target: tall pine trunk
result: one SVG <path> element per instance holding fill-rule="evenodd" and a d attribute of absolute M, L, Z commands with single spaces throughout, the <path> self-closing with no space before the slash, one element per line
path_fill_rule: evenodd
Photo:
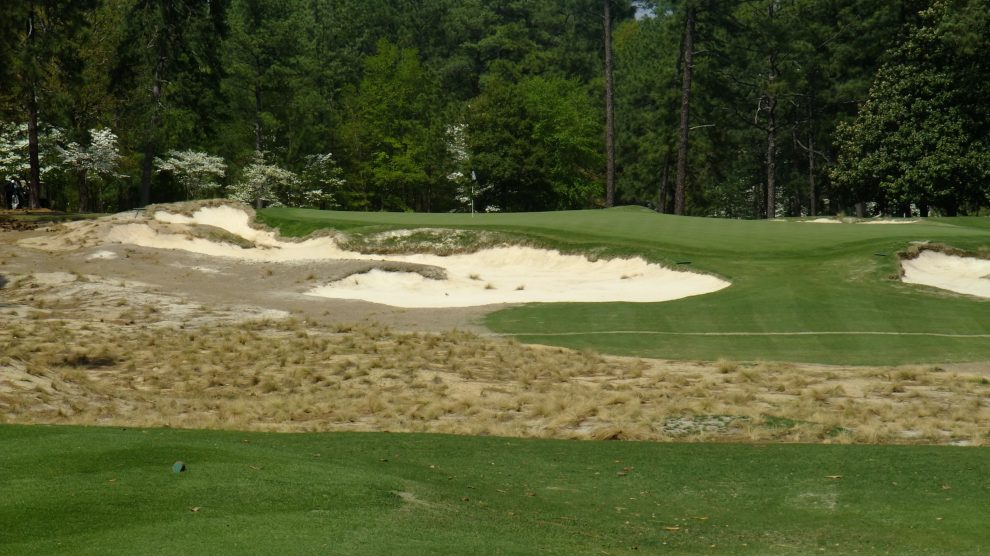
<path fill-rule="evenodd" d="M 255 103 L 255 153 L 259 155 L 262 151 L 262 125 L 261 121 L 262 109 L 262 92 L 261 85 L 256 83 L 254 87 Z M 256 209 L 261 210 L 263 206 L 261 191 L 256 191 Z"/>
<path fill-rule="evenodd" d="M 610 0 L 603 0 L 604 14 L 604 36 L 606 91 L 605 97 L 606 103 L 606 206 L 610 207 L 614 206 L 615 198 L 615 127 L 614 104 L 614 81 L 612 43 Z"/>
<path fill-rule="evenodd" d="M 693 45 L 695 20 L 695 9 L 690 4 L 687 9 L 682 55 L 683 62 L 679 137 L 674 206 L 674 214 L 683 215 L 685 210 L 685 197 L 689 144 L 689 118 L 694 49 Z"/>
<path fill-rule="evenodd" d="M 142 207 L 150 204 L 150 187 L 153 168 L 153 160 L 157 149 L 153 139 L 149 138 L 144 144 L 142 166 L 140 193 L 140 204 Z M 153 131 L 148 132 L 153 134 Z"/>
<path fill-rule="evenodd" d="M 817 198 L 815 175 L 815 163 L 814 140 L 814 132 L 809 128 L 808 139 L 809 165 L 809 210 L 811 216 L 817 216 Z"/>
<path fill-rule="evenodd" d="M 32 83 L 29 91 L 28 108 L 28 129 L 29 151 L 29 183 L 28 200 L 29 208 L 36 209 L 40 207 L 40 195 L 41 191 L 40 176 L 40 155 L 38 133 L 38 109 L 36 92 L 34 83 Z"/>
<path fill-rule="evenodd" d="M 776 115 L 777 98 L 772 93 L 768 97 L 768 118 L 766 131 L 767 135 L 766 169 L 767 175 L 767 192 L 766 219 L 774 219 L 776 215 L 776 142 L 777 138 Z"/>
<path fill-rule="evenodd" d="M 27 49 L 30 54 L 33 67 L 28 70 L 29 80 L 27 104 L 28 115 L 29 167 L 28 207 L 34 209 L 39 208 L 41 188 L 40 183 L 40 161 L 38 131 L 37 75 L 38 62 L 34 54 L 35 30 L 35 12 L 33 3 L 28 13 L 27 28 Z"/>
<path fill-rule="evenodd" d="M 766 168 L 767 174 L 766 219 L 774 219 L 776 215 L 776 203 L 777 199 L 776 184 L 776 154 L 777 128 L 776 113 L 778 102 L 776 87 L 776 83 L 779 76 L 778 59 L 778 53 L 772 50 L 767 59 L 768 64 L 767 73 L 767 85 L 765 93 L 767 120 L 766 132 L 767 136 Z M 775 18 L 775 4 L 771 2 L 768 8 L 768 15 L 771 21 Z"/>
<path fill-rule="evenodd" d="M 150 192 L 154 158 L 157 153 L 157 137 L 160 115 L 160 109 L 163 92 L 163 81 L 161 75 L 164 58 L 164 54 L 159 44 L 158 54 L 152 90 L 152 98 L 153 104 L 149 127 L 145 132 L 147 138 L 144 145 L 140 191 L 140 206 L 147 206 L 150 202 Z"/>
<path fill-rule="evenodd" d="M 670 158 L 669 154 L 664 157 L 664 161 L 661 169 L 660 180 L 658 191 L 657 206 L 657 211 L 663 213 L 669 213 L 669 199 L 670 195 L 669 188 L 669 180 Z"/>
<path fill-rule="evenodd" d="M 92 205 L 90 197 L 90 192 L 87 181 L 87 171 L 81 168 L 76 171 L 76 177 L 79 202 L 79 207 L 80 212 L 92 212 Z"/>

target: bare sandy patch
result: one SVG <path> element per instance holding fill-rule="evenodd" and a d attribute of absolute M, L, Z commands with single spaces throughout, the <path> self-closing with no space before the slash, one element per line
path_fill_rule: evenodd
<path fill-rule="evenodd" d="M 258 262 L 279 263 L 351 260 L 379 261 L 378 268 L 310 288 L 307 293 L 318 297 L 359 300 L 405 308 L 469 307 L 508 303 L 549 302 L 660 302 L 713 292 L 729 286 L 729 282 L 710 275 L 671 269 L 637 258 L 590 261 L 586 256 L 563 254 L 557 251 L 517 246 L 499 247 L 459 255 L 407 254 L 374 255 L 341 249 L 333 237 L 326 236 L 285 242 L 276 233 L 253 226 L 253 214 L 236 206 L 204 206 L 190 214 L 172 213 L 159 205 L 150 217 L 126 213 L 85 228 L 67 228 L 59 238 L 29 242 L 34 247 L 52 249 L 78 244 L 120 243 L 160 249 L 176 249 L 211 256 Z M 209 229 L 221 231 L 248 244 L 242 244 L 221 233 L 209 233 Z M 401 237 L 412 232 L 387 232 L 388 237 Z M 413 268 L 400 268 L 391 263 L 407 264 Z M 429 273 L 422 269 L 441 269 Z"/>
<path fill-rule="evenodd" d="M 903 272 L 902 280 L 906 283 L 919 284 L 985 298 L 990 298 L 990 260 L 948 254 L 932 250 L 924 250 L 915 258 L 901 261 Z"/>
<path fill-rule="evenodd" d="M 118 258 L 118 256 L 115 252 L 106 250 L 101 250 L 93 253 L 87 256 L 87 260 L 110 260 Z"/>

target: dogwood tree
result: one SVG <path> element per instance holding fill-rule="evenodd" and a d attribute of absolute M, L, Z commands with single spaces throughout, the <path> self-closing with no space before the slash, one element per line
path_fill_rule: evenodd
<path fill-rule="evenodd" d="M 70 142 L 66 146 L 57 148 L 65 165 L 76 170 L 79 177 L 79 201 L 81 210 L 103 210 L 102 204 L 103 188 L 108 180 L 115 176 L 121 157 L 119 152 L 117 136 L 110 129 L 89 129 L 90 144 L 84 147 L 75 142 Z M 91 180 L 95 175 L 96 181 Z"/>
<path fill-rule="evenodd" d="M 71 142 L 59 149 L 65 163 L 93 174 L 103 177 L 108 177 L 114 175 L 121 158 L 118 148 L 118 138 L 110 129 L 89 129 L 91 141 L 89 146 L 84 147 L 75 142 Z"/>
<path fill-rule="evenodd" d="M 0 122 L 0 179 L 25 179 L 30 173 L 28 128 L 27 124 L 21 124 L 6 122 Z M 46 128 L 40 135 L 40 155 L 41 164 L 40 173 L 43 177 L 61 169 L 63 165 L 63 161 L 56 147 L 63 137 L 63 131 L 58 128 Z"/>
<path fill-rule="evenodd" d="M 264 152 L 257 151 L 251 164 L 244 169 L 241 181 L 230 187 L 229 192 L 230 198 L 254 205 L 259 209 L 266 205 L 271 206 L 284 206 L 292 202 L 291 200 L 296 195 L 300 185 L 300 179 L 294 172 L 266 162 Z"/>
<path fill-rule="evenodd" d="M 303 206 L 324 209 L 332 208 L 337 205 L 335 196 L 337 192 L 344 188 L 346 183 L 342 176 L 343 173 L 331 153 L 306 156 L 306 165 L 300 177 L 300 187 L 297 195 L 291 196 L 286 204 L 293 206 Z"/>
<path fill-rule="evenodd" d="M 166 158 L 156 158 L 154 164 L 157 172 L 171 174 L 185 191 L 187 199 L 216 197 L 220 187 L 219 181 L 226 175 L 226 165 L 221 157 L 213 156 L 203 152 L 189 150 L 181 151 L 168 151 Z"/>
<path fill-rule="evenodd" d="M 467 144 L 467 126 L 463 124 L 455 124 L 447 127 L 447 149 L 449 160 L 455 170 L 447 174 L 446 178 L 454 187 L 455 201 L 461 205 L 464 210 L 475 212 L 476 201 L 493 188 L 491 185 L 481 186 L 477 183 L 476 176 L 472 171 L 469 176 L 464 172 L 469 172 L 470 160 Z"/>
<path fill-rule="evenodd" d="M 27 135 L 27 126 L 7 123 L 0 123 L 0 174 L 0 178 L 7 179 L 13 179 L 26 173 L 28 169 L 27 150 L 28 146 Z"/>

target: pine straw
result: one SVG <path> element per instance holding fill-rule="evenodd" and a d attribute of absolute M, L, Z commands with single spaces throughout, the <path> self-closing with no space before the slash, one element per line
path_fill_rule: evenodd
<path fill-rule="evenodd" d="M 942 371 L 936 367 L 900 368 L 847 368 L 777 364 L 678 363 L 602 357 L 594 353 L 533 346 L 456 331 L 439 334 L 402 333 L 374 325 L 328 327 L 289 319 L 265 319 L 262 312 L 212 311 L 201 307 L 175 308 L 181 301 L 130 294 L 123 284 L 116 299 L 111 292 L 93 304 L 93 279 L 78 275 L 72 283 L 48 283 L 28 277 L 13 278 L 6 289 L 0 332 L 0 421 L 11 423 L 55 423 L 283 431 L 399 431 L 565 438 L 709 441 L 987 444 L 990 384 L 985 375 Z"/>

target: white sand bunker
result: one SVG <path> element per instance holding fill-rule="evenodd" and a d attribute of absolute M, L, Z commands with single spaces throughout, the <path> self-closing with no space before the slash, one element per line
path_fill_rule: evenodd
<path fill-rule="evenodd" d="M 299 242 L 281 241 L 272 232 L 251 228 L 249 214 L 235 206 L 203 207 L 188 217 L 161 211 L 155 213 L 155 220 L 172 225 L 166 232 L 146 222 L 119 222 L 106 234 L 106 240 L 155 248 L 179 249 L 209 255 L 256 261 L 283 262 L 314 260 L 351 260 L 386 261 L 438 267 L 445 270 L 446 279 L 433 279 L 415 272 L 393 272 L 376 269 L 314 288 L 307 294 L 320 297 L 361 300 L 401 307 L 463 307 L 505 303 L 544 302 L 660 302 L 713 292 L 729 286 L 728 282 L 712 276 L 684 271 L 676 271 L 638 258 L 590 261 L 587 257 L 524 247 L 500 247 L 467 254 L 444 256 L 422 254 L 381 256 L 342 250 L 331 237 L 320 237 Z M 217 227 L 253 243 L 258 247 L 247 248 L 182 233 L 182 226 L 205 225 Z"/>
<path fill-rule="evenodd" d="M 936 251 L 926 250 L 920 253 L 917 258 L 902 261 L 903 275 L 902 280 L 907 283 L 926 285 L 959 293 L 967 294 L 986 298 L 990 298 L 990 260 L 950 255 Z"/>
<path fill-rule="evenodd" d="M 659 302 L 712 292 L 727 287 L 729 283 L 712 276 L 673 270 L 637 258 L 591 261 L 582 256 L 562 254 L 558 252 L 522 247 L 500 247 L 469 254 L 442 257 L 434 255 L 411 255 L 388 257 L 392 260 L 442 267 L 448 272 L 445 280 L 428 279 L 414 272 L 388 272 L 377 270 L 353 276 L 310 291 L 311 295 L 336 298 L 357 299 L 401 307 L 462 307 L 503 303 L 540 302 Z"/>
<path fill-rule="evenodd" d="M 858 224 L 881 225 L 892 225 L 911 224 L 918 223 L 918 220 L 904 219 L 870 219 L 866 220 L 847 218 L 833 218 L 821 217 L 809 220 L 800 220 L 801 223 L 826 224 L 844 224 L 849 223 Z"/>

